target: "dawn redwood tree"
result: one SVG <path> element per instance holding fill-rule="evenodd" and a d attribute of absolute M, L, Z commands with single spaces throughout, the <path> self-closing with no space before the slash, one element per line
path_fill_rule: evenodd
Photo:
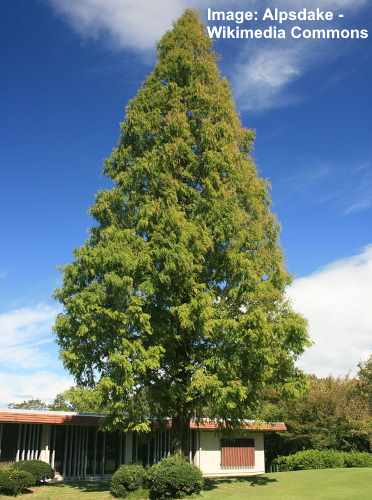
<path fill-rule="evenodd" d="M 127 429 L 148 430 L 150 417 L 174 417 L 175 449 L 186 449 L 188 423 L 191 418 L 206 416 L 227 421 L 233 426 L 240 419 L 251 415 L 266 386 L 288 387 L 298 374 L 294 363 L 308 343 L 305 321 L 292 311 L 285 298 L 285 288 L 290 282 L 278 241 L 278 225 L 271 211 L 268 185 L 258 174 L 250 154 L 254 133 L 242 127 L 232 99 L 229 84 L 219 73 L 211 43 L 196 13 L 188 9 L 159 43 L 157 64 L 127 108 L 119 143 L 105 163 L 104 173 L 113 181 L 113 188 L 98 193 L 90 212 L 96 221 L 87 242 L 75 252 L 74 261 L 65 267 L 63 285 L 55 294 L 64 307 L 56 321 L 55 328 L 65 365 L 80 384 L 99 387 L 111 416 L 111 426 L 122 425 Z"/>

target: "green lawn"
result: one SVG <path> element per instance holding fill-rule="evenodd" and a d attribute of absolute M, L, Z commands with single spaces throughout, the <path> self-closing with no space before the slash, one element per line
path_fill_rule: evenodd
<path fill-rule="evenodd" d="M 230 480 L 213 480 L 207 482 L 207 490 L 203 492 L 201 496 L 195 498 L 202 500 L 239 500 L 243 499 L 258 500 L 372 500 L 372 468 L 357 468 L 353 469 L 339 469 L 317 470 L 267 474 L 250 478 L 245 478 Z M 113 500 L 109 492 L 107 483 L 92 483 L 46 486 L 34 489 L 34 493 L 22 495 L 20 499 L 39 500 Z M 146 500 L 146 495 L 138 494 L 126 498 L 130 500 Z M 6 500 L 10 497 L 0 496 L 0 500 Z"/>

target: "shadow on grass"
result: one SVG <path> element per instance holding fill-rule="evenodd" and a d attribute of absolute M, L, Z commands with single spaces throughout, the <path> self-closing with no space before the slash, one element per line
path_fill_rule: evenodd
<path fill-rule="evenodd" d="M 270 483 L 277 482 L 277 479 L 264 476 L 249 476 L 247 477 L 223 478 L 218 478 L 214 479 L 210 478 L 205 479 L 204 486 L 204 490 L 212 490 L 218 488 L 219 485 L 224 484 L 231 484 L 244 483 L 252 487 L 260 486 L 264 486 Z"/>
<path fill-rule="evenodd" d="M 65 483 L 61 483 L 60 486 L 68 486 L 72 488 L 76 488 L 82 492 L 88 492 L 92 493 L 97 492 L 105 492 L 110 490 L 110 481 L 104 480 L 99 480 L 95 481 L 71 481 Z M 56 487 L 56 484 L 52 485 Z"/>

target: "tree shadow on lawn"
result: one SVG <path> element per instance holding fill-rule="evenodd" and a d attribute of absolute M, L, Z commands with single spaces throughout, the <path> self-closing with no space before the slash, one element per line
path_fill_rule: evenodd
<path fill-rule="evenodd" d="M 98 480 L 94 481 L 69 481 L 65 483 L 59 484 L 62 486 L 68 486 L 72 488 L 75 488 L 83 492 L 91 492 L 89 493 L 98 492 L 106 492 L 110 490 L 110 481 L 104 480 Z M 55 484 L 52 486 L 56 486 Z"/>
<path fill-rule="evenodd" d="M 264 486 L 270 483 L 276 482 L 279 480 L 265 476 L 257 476 L 252 476 L 229 478 L 218 478 L 214 479 L 210 478 L 206 478 L 204 482 L 204 490 L 212 490 L 218 488 L 219 485 L 224 484 L 228 484 L 245 483 L 252 487 L 260 486 Z"/>

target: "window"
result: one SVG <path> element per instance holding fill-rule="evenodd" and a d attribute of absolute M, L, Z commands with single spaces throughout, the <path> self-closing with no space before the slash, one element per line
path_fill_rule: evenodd
<path fill-rule="evenodd" d="M 254 439 L 242 438 L 235 439 L 221 439 L 221 467 L 226 468 L 252 468 L 255 464 L 255 446 Z"/>

